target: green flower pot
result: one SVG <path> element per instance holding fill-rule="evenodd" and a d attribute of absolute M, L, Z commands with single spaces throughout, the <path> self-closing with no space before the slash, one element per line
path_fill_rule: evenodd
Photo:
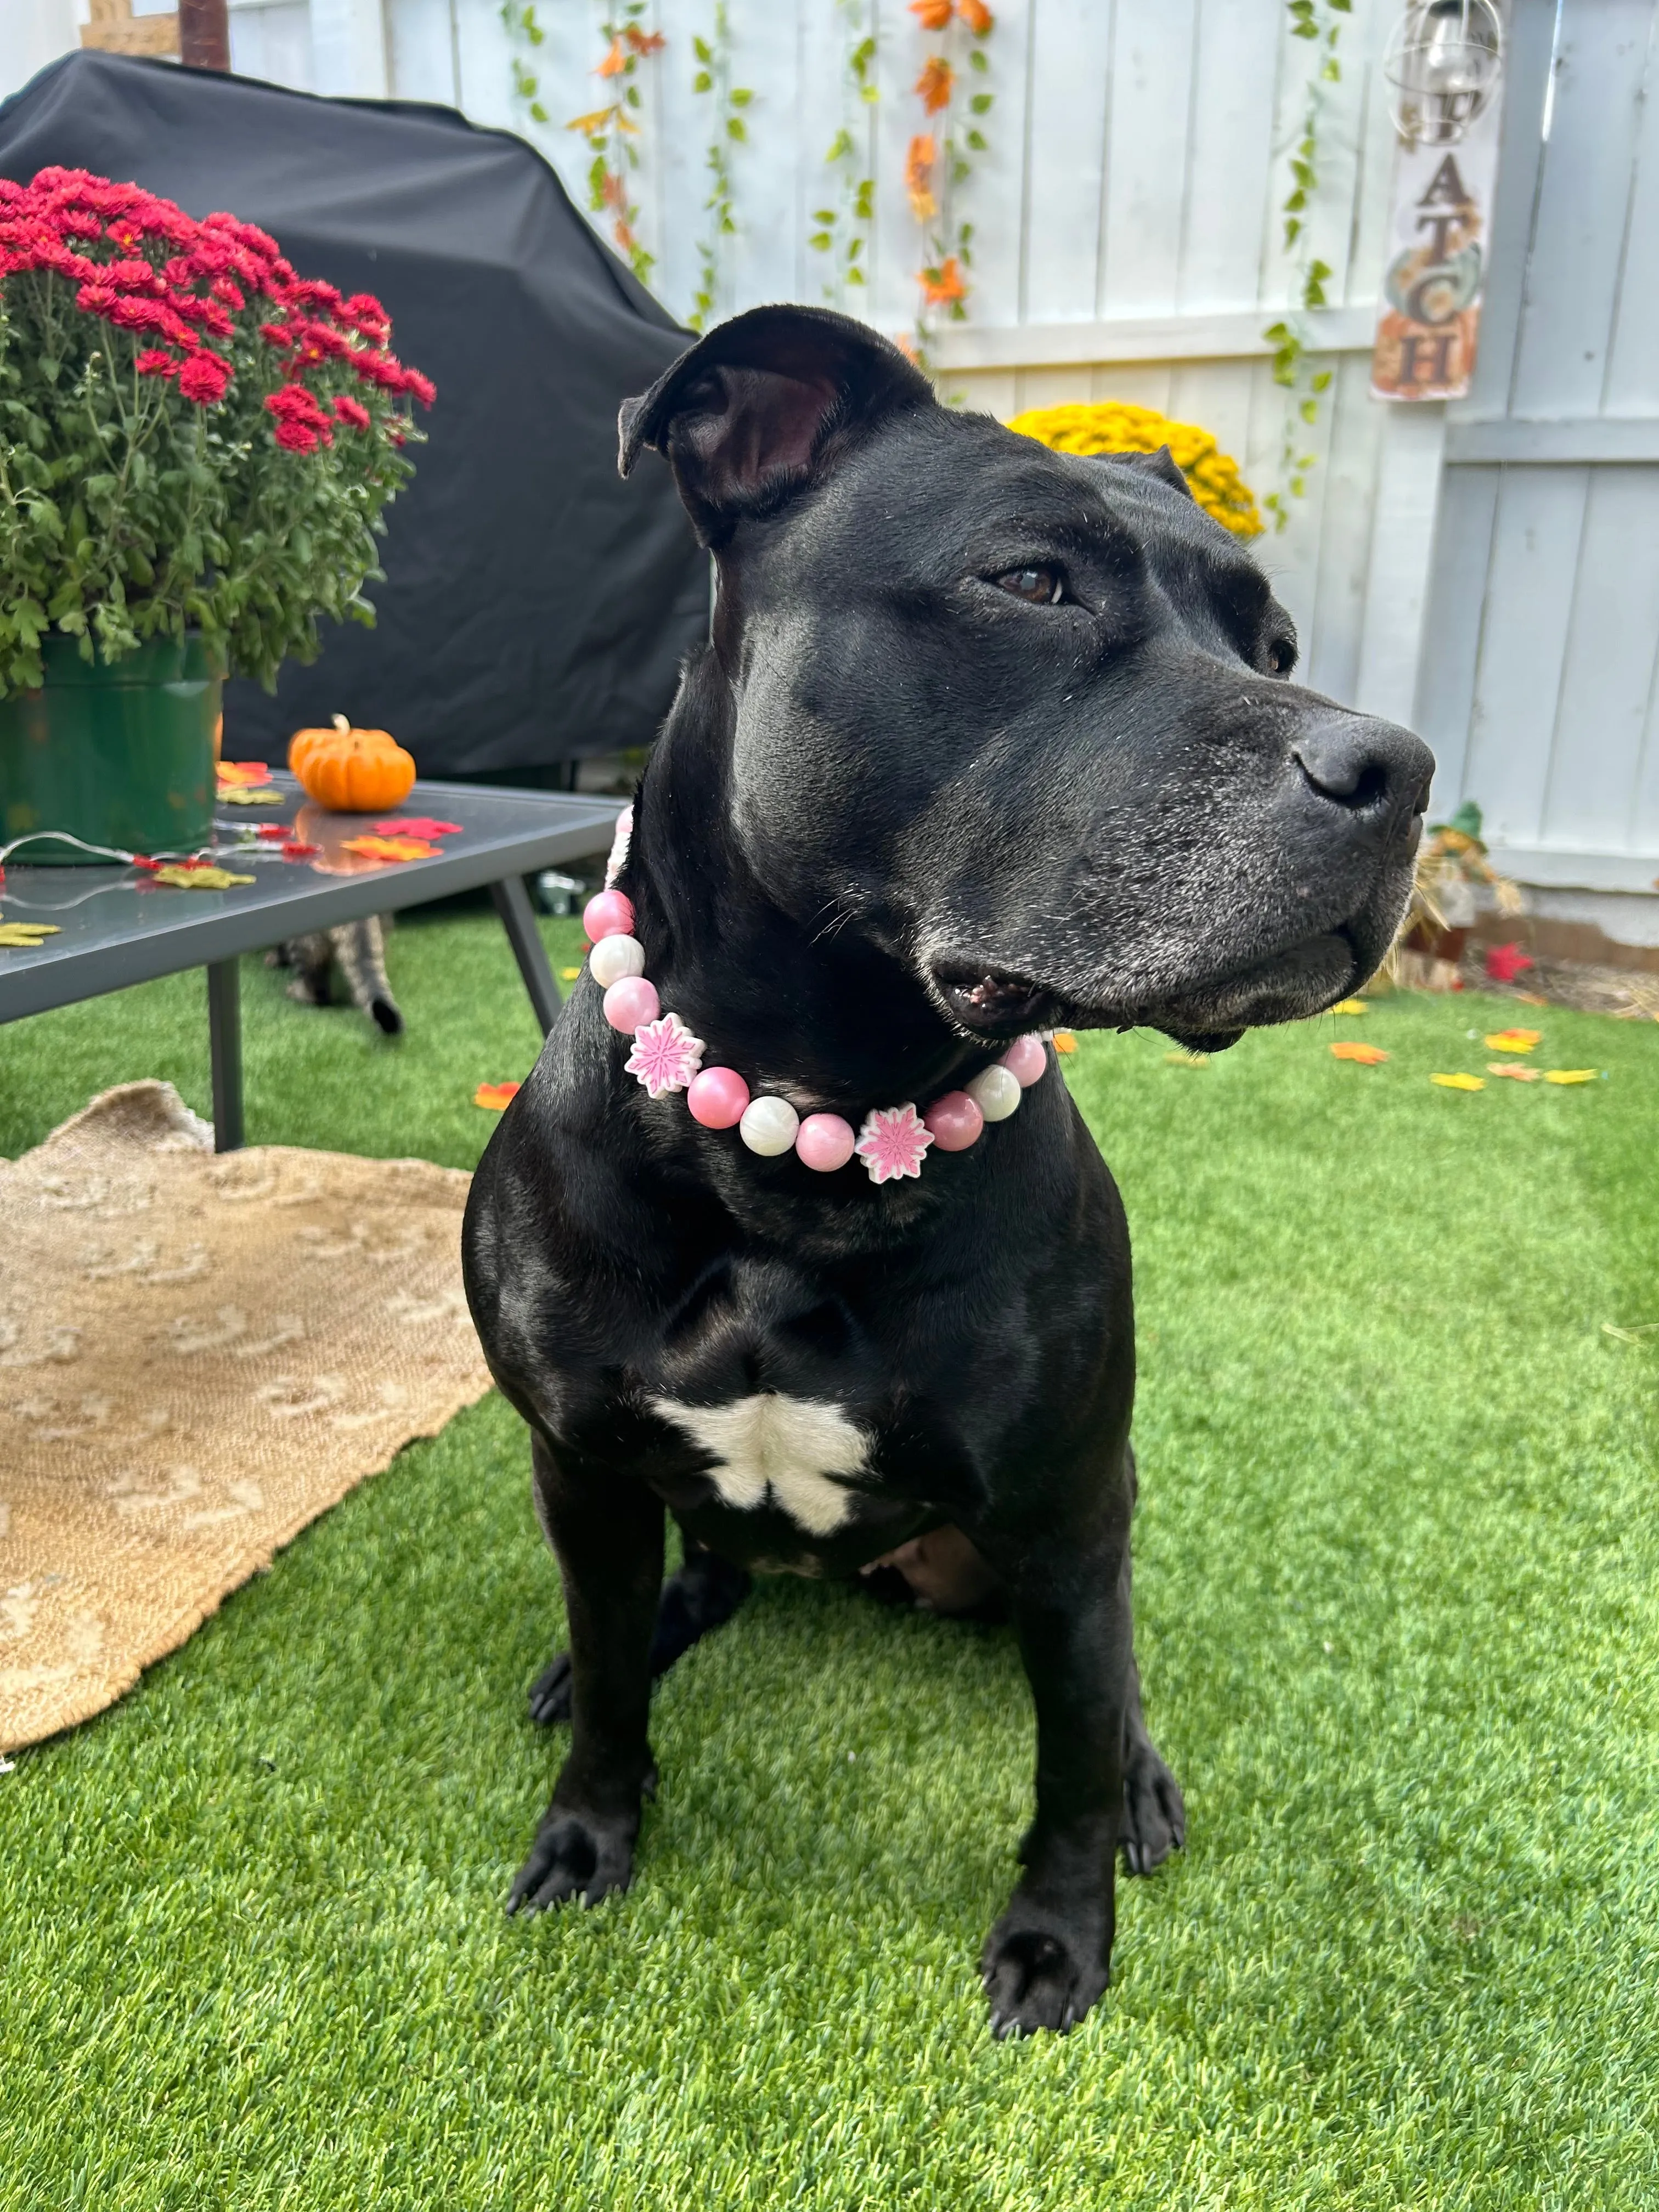
<path fill-rule="evenodd" d="M 41 689 L 0 698 L 0 848 L 40 830 L 66 831 L 87 843 L 149 855 L 188 854 L 210 842 L 215 795 L 215 737 L 222 705 L 222 670 L 200 640 L 154 641 L 112 664 L 83 662 L 73 638 L 58 635 L 43 641 L 45 681 Z M 107 860 L 61 842 L 44 839 L 21 846 L 12 857 L 16 865 L 109 865 Z"/>

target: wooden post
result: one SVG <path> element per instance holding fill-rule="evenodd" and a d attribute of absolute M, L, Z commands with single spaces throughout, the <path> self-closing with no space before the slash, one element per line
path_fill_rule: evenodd
<path fill-rule="evenodd" d="M 187 66 L 228 72 L 230 63 L 227 0 L 179 0 L 179 23 L 181 61 Z"/>

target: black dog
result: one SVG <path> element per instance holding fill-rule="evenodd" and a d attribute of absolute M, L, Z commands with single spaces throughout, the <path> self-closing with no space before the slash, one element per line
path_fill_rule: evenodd
<path fill-rule="evenodd" d="M 758 1093 L 845 1116 L 959 1088 L 1034 1030 L 1149 1024 L 1206 1050 L 1329 1006 L 1372 972 L 1401 913 L 1433 760 L 1413 735 L 1291 687 L 1292 626 L 1239 544 L 1201 513 L 1170 459 L 1076 459 L 937 404 L 919 371 L 867 328 L 828 312 L 774 307 L 727 322 L 621 412 L 623 473 L 647 445 L 665 454 L 719 572 L 712 647 L 690 665 L 643 781 L 623 888 L 660 1000 Z M 859 1161 L 823 1174 L 693 1121 L 682 1093 L 648 1098 L 585 975 L 478 1169 L 465 1224 L 468 1295 L 495 1376 L 532 1428 L 535 1497 L 568 1595 L 571 1654 L 537 1686 L 541 1715 L 570 1710 L 573 1744 L 511 1901 L 531 1909 L 625 1887 L 652 1759 L 647 1732 L 651 1676 L 738 1601 L 749 1567 L 847 1577 L 924 1532 L 953 1528 L 1006 1593 L 1036 1707 L 1036 1808 L 1018 1884 L 981 1962 L 997 2032 L 1068 2027 L 1109 1979 L 1116 1848 L 1148 1869 L 1182 1840 L 1182 1800 L 1143 1723 L 1130 1626 L 1133 1334 L 1128 1237 L 1118 1194 L 1054 1063 L 969 1149 L 928 1153 L 919 1177 L 875 1183 Z M 686 1534 L 688 1565 L 663 1589 L 665 1505 Z"/>

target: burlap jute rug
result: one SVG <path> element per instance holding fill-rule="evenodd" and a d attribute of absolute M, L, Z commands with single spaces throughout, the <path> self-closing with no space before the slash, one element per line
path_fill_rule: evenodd
<path fill-rule="evenodd" d="M 109 1705 L 300 1530 L 413 1438 L 432 1434 L 489 1387 L 460 1284 L 459 1232 L 469 1176 L 433 1165 L 265 1146 L 216 1158 L 210 1132 L 167 1085 L 148 1082 L 110 1091 L 15 1163 L 0 1163 L 0 1750 L 34 1742 Z"/>

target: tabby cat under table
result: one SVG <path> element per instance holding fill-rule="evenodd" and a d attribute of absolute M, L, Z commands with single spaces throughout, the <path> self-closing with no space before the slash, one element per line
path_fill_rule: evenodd
<path fill-rule="evenodd" d="M 390 919 L 372 915 L 365 919 L 288 939 L 267 955 L 269 965 L 292 968 L 296 973 L 288 986 L 288 995 L 302 1003 L 325 1006 L 332 1003 L 336 965 L 351 1000 L 387 1036 L 401 1035 L 405 1024 L 387 980 L 384 958 L 384 935 Z"/>

